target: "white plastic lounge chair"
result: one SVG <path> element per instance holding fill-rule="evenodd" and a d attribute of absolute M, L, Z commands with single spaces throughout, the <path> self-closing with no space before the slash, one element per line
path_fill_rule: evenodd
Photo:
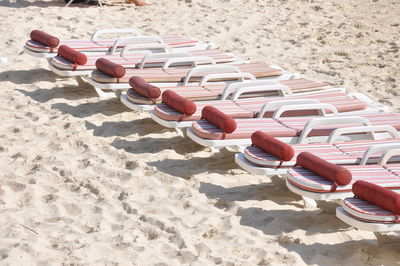
<path fill-rule="evenodd" d="M 286 72 L 280 68 L 275 66 L 270 66 L 264 63 L 249 63 L 243 64 L 221 65 L 197 66 L 191 68 L 171 67 L 171 64 L 183 64 L 191 63 L 196 66 L 199 63 L 213 63 L 213 60 L 209 58 L 188 58 L 172 58 L 167 60 L 161 69 L 127 69 L 125 75 L 121 78 L 117 79 L 110 76 L 99 71 L 93 71 L 91 77 L 87 77 L 87 82 L 94 86 L 100 97 L 111 97 L 103 90 L 111 90 L 119 96 L 122 90 L 126 90 L 130 88 L 128 81 L 131 76 L 139 76 L 149 83 L 159 87 L 172 86 L 184 86 L 195 85 L 208 75 L 213 74 L 244 73 L 249 73 L 255 77 L 260 79 L 279 80 L 285 80 L 293 78 L 295 75 Z M 222 81 L 229 82 L 236 81 L 238 78 L 225 77 L 224 75 L 217 79 L 213 79 L 216 81 Z"/>
<path fill-rule="evenodd" d="M 271 118 L 234 119 L 234 122 L 228 120 L 232 119 L 227 116 L 218 124 L 225 123 L 234 123 L 236 126 L 232 133 L 223 131 L 220 126 L 205 119 L 195 121 L 187 131 L 187 136 L 200 145 L 207 147 L 221 148 L 231 146 L 247 146 L 251 144 L 251 135 L 256 131 L 262 131 L 287 143 L 305 143 L 326 142 L 329 135 L 334 129 L 345 127 L 381 125 L 390 125 L 400 130 L 400 115 L 388 113 L 367 114 L 360 116 L 338 115 L 335 107 L 329 104 L 315 103 L 311 100 L 303 100 L 304 104 L 294 105 L 288 105 L 279 107 Z M 300 111 L 313 110 L 318 110 L 323 117 L 282 117 L 282 114 L 288 111 L 294 111 L 296 110 Z M 350 139 L 356 140 L 360 138 L 359 134 L 349 135 Z M 325 110 L 329 110 L 333 114 L 327 115 Z"/>
<path fill-rule="evenodd" d="M 101 58 L 104 58 L 112 62 L 122 66 L 126 69 L 131 68 L 137 68 L 140 66 L 144 66 L 148 68 L 158 68 L 170 58 L 206 56 L 214 59 L 216 63 L 229 63 L 233 62 L 240 63 L 246 62 L 232 54 L 219 51 L 214 49 L 190 51 L 186 53 L 177 53 L 173 51 L 177 49 L 170 49 L 166 44 L 139 44 L 141 45 L 134 44 L 125 46 L 121 51 L 115 51 L 108 55 L 86 54 L 87 62 L 82 65 L 77 64 L 59 55 L 54 57 L 49 60 L 49 68 L 55 73 L 61 76 L 79 76 L 90 75 L 92 71 L 96 70 L 96 61 Z"/>
<path fill-rule="evenodd" d="M 275 175 L 286 174 L 288 169 L 295 165 L 298 154 L 307 151 L 325 160 L 339 165 L 352 164 L 357 164 L 363 161 L 368 150 L 374 150 L 373 146 L 380 145 L 395 145 L 400 144 L 400 135 L 396 129 L 390 126 L 365 126 L 359 127 L 340 128 L 333 131 L 328 138 L 327 143 L 303 144 L 283 144 L 293 149 L 294 155 L 289 161 L 283 161 L 281 157 L 274 151 L 266 151 L 256 145 L 246 147 L 242 153 L 235 154 L 235 162 L 243 169 L 251 173 L 270 176 Z M 350 134 L 373 133 L 375 132 L 383 133 L 387 132 L 391 138 L 378 140 L 374 134 L 365 134 L 366 140 L 345 142 L 339 142 L 341 136 Z M 379 155 L 369 156 L 368 163 L 377 163 Z"/>
<path fill-rule="evenodd" d="M 360 196 L 359 197 L 345 198 L 342 203 L 342 207 L 336 207 L 336 216 L 344 222 L 358 229 L 367 231 L 378 232 L 400 231 L 399 212 L 398 210 L 400 201 L 399 199 L 400 195 L 387 189 L 370 183 L 358 181 L 353 189 L 353 193 Z M 360 193 L 360 188 L 364 190 Z M 379 201 L 383 198 L 383 202 Z"/>
<path fill-rule="evenodd" d="M 204 104 L 208 103 L 212 105 L 220 102 L 233 102 L 230 99 L 240 92 L 238 96 L 253 97 L 269 95 L 271 91 L 273 95 L 274 91 L 286 93 L 284 95 L 294 92 L 299 92 L 310 90 L 317 90 L 326 88 L 329 84 L 316 82 L 306 79 L 295 78 L 288 80 L 270 80 L 266 79 L 256 80 L 252 74 L 248 73 L 227 73 L 223 74 L 210 74 L 203 77 L 200 81 L 198 85 L 182 86 L 157 86 L 160 90 L 160 96 L 156 99 L 151 99 L 136 92 L 134 88 L 128 89 L 127 93 L 121 97 L 121 101 L 129 108 L 136 111 L 151 111 L 156 108 L 156 104 L 161 102 L 161 97 L 162 93 L 168 90 L 172 91 L 187 99 L 195 101 L 197 106 L 199 100 L 204 100 Z M 230 83 L 213 81 L 223 78 L 221 77 L 232 79 L 245 77 L 251 79 L 246 81 Z M 163 104 L 160 104 L 159 107 L 164 109 L 168 117 L 167 111 L 171 109 L 171 116 L 176 117 L 182 117 L 176 110 L 168 107 Z M 195 120 L 192 115 L 186 118 L 190 120 Z M 201 112 L 201 103 L 199 109 L 196 113 Z M 242 90 L 248 90 L 245 95 Z M 217 101 L 211 101 L 216 99 L 222 99 Z M 246 88 L 252 87 L 251 91 Z M 185 124 L 186 120 L 181 122 Z M 270 89 L 272 87 L 275 89 Z"/>
<path fill-rule="evenodd" d="M 325 90 L 318 91 L 293 93 L 297 91 L 295 80 L 290 80 L 294 86 L 284 86 L 285 81 L 275 81 L 278 85 L 250 86 L 241 88 L 234 93 L 231 100 L 227 100 L 227 95 L 220 100 L 214 101 L 195 101 L 196 108 L 196 112 L 190 115 L 186 115 L 182 120 L 183 113 L 166 104 L 157 104 L 152 113 L 153 120 L 162 125 L 171 128 L 178 128 L 190 126 L 193 120 L 201 119 L 201 110 L 206 106 L 211 105 L 228 115 L 235 118 L 248 118 L 259 117 L 264 113 L 263 117 L 271 117 L 272 112 L 285 103 L 292 100 L 314 99 L 321 103 L 333 104 L 339 112 L 348 112 L 355 115 L 388 111 L 388 108 L 376 103 L 363 94 L 359 93 L 355 93 L 348 95 L 345 93 L 345 89 L 325 89 L 327 86 L 316 87 L 316 83 L 309 83 L 310 88 Z M 245 93 L 254 92 L 277 92 L 278 96 L 250 98 L 241 99 L 240 97 Z M 305 79 L 296 79 L 301 83 Z M 307 84 L 305 82 L 302 88 L 306 88 Z M 181 95 L 186 97 L 186 94 L 177 92 Z M 155 105 L 150 105 L 149 109 Z"/>
<path fill-rule="evenodd" d="M 32 56 L 42 58 L 50 58 L 56 56 L 57 54 L 58 47 L 62 45 L 66 45 L 78 51 L 88 53 L 108 54 L 109 53 L 130 44 L 152 44 L 159 43 L 166 44 L 172 48 L 183 48 L 180 50 L 175 50 L 175 52 L 186 52 L 192 50 L 202 50 L 215 47 L 214 45 L 202 42 L 196 39 L 179 36 L 144 36 L 134 29 L 107 29 L 105 30 L 99 30 L 92 34 L 91 38 L 88 40 L 81 40 L 75 39 L 58 41 L 54 47 L 51 47 L 36 40 L 28 40 L 24 46 L 24 51 Z M 117 34 L 131 37 L 125 37 L 110 39 L 102 39 L 99 37 L 106 34 Z M 50 37 L 57 38 L 52 36 Z"/>
<path fill-rule="evenodd" d="M 308 169 L 298 166 L 288 170 L 286 176 L 286 184 L 291 191 L 302 196 L 302 197 L 317 200 L 324 200 L 326 201 L 343 199 L 347 197 L 352 196 L 351 187 L 357 180 L 367 181 L 393 190 L 400 190 L 400 163 L 387 163 L 391 158 L 396 162 L 400 160 L 400 143 L 396 144 L 381 145 L 373 146 L 365 152 L 364 156 L 358 165 L 343 165 L 342 167 L 350 172 L 351 176 L 347 183 L 339 186 L 332 181 Z M 378 153 L 382 154 L 377 165 L 366 165 L 370 157 Z"/>
<path fill-rule="evenodd" d="M 168 90 L 173 91 L 183 98 L 193 101 L 196 105 L 196 113 L 187 116 L 183 123 L 189 123 L 189 121 L 199 119 L 201 115 L 201 110 L 205 105 L 224 106 L 228 109 L 241 109 L 241 114 L 248 107 L 238 108 L 236 103 L 241 101 L 240 97 L 249 98 L 253 98 L 258 97 L 261 102 L 264 99 L 269 99 L 281 94 L 284 97 L 289 97 L 294 94 L 299 95 L 307 91 L 320 90 L 328 88 L 328 84 L 314 81 L 302 78 L 296 78 L 288 80 L 264 80 L 237 82 L 229 84 L 224 84 L 218 85 L 214 82 L 209 81 L 219 78 L 220 74 L 212 74 L 202 78 L 198 86 L 176 86 L 160 87 L 161 94 Z M 140 111 L 151 111 L 155 109 L 154 115 L 160 114 L 166 121 L 176 122 L 175 121 L 181 120 L 182 113 L 169 106 L 161 103 L 162 99 L 161 95 L 156 99 L 151 99 L 141 95 L 135 91 L 135 88 L 130 88 L 127 92 L 126 97 L 129 102 L 125 105 L 130 109 Z"/>

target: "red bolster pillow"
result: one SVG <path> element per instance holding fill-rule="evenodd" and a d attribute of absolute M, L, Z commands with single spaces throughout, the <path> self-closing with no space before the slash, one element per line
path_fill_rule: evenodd
<path fill-rule="evenodd" d="M 396 214 L 400 215 L 400 194 L 383 187 L 362 180 L 358 180 L 353 184 L 352 189 L 354 195 L 370 203 L 392 212 Z"/>
<path fill-rule="evenodd" d="M 193 102 L 189 100 L 184 98 L 178 94 L 170 90 L 167 90 L 163 92 L 162 97 L 162 102 L 174 109 L 184 114 L 185 115 L 191 115 L 195 113 L 196 109 L 196 104 Z"/>
<path fill-rule="evenodd" d="M 157 87 L 146 82 L 143 78 L 136 76 L 129 78 L 129 84 L 135 92 L 150 99 L 155 99 L 159 98 L 161 94 L 161 90 Z"/>
<path fill-rule="evenodd" d="M 202 109 L 202 117 L 208 121 L 221 129 L 225 132 L 227 133 L 231 133 L 236 130 L 237 125 L 235 120 L 231 117 L 222 112 L 216 108 L 212 106 L 207 106 Z"/>
<path fill-rule="evenodd" d="M 48 46 L 52 48 L 54 48 L 58 46 L 60 42 L 58 38 L 48 34 L 42 31 L 38 30 L 33 30 L 30 35 L 31 39 L 36 41 L 40 43 Z"/>
<path fill-rule="evenodd" d="M 68 60 L 79 65 L 83 65 L 86 64 L 87 60 L 87 59 L 86 55 L 71 48 L 65 45 L 61 45 L 58 50 L 58 55 L 59 55 Z"/>
<path fill-rule="evenodd" d="M 102 72 L 116 78 L 122 78 L 125 74 L 125 68 L 122 66 L 114 63 L 105 58 L 101 58 L 96 60 L 96 68 Z"/>
<path fill-rule="evenodd" d="M 323 159 L 308 152 L 303 152 L 298 155 L 297 159 L 296 164 L 313 172 L 321 176 L 334 182 L 338 185 L 344 186 L 350 183 L 352 179 L 351 172 L 347 169 L 341 166 L 333 164 Z"/>
<path fill-rule="evenodd" d="M 294 156 L 294 149 L 290 145 L 283 142 L 261 131 L 256 131 L 256 132 L 252 134 L 251 138 L 252 142 L 253 145 L 258 147 L 264 151 L 270 153 L 283 161 L 290 161 Z"/>

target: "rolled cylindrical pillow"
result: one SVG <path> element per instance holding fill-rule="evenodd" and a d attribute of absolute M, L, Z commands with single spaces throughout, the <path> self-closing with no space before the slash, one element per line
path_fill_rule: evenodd
<path fill-rule="evenodd" d="M 36 41 L 44 45 L 54 48 L 58 46 L 60 42 L 58 38 L 48 34 L 42 31 L 38 30 L 33 30 L 30 35 L 31 39 Z"/>
<path fill-rule="evenodd" d="M 196 104 L 193 102 L 189 100 L 184 98 L 178 94 L 170 90 L 167 90 L 162 93 L 162 102 L 169 106 L 170 107 L 184 114 L 185 115 L 191 115 L 195 113 L 196 109 Z"/>
<path fill-rule="evenodd" d="M 96 68 L 102 72 L 116 78 L 122 78 L 125 74 L 125 68 L 122 66 L 114 63 L 104 58 L 99 58 L 101 59 L 96 60 Z"/>
<path fill-rule="evenodd" d="M 372 183 L 367 182 L 362 180 L 358 180 L 352 185 L 352 190 L 355 196 L 364 200 L 370 203 L 392 212 L 397 215 L 400 215 L 400 194 Z"/>
<path fill-rule="evenodd" d="M 154 100 L 160 97 L 161 93 L 161 90 L 157 87 L 146 82 L 143 78 L 136 76 L 129 78 L 129 83 L 133 90 L 139 94 L 150 99 Z"/>
<path fill-rule="evenodd" d="M 203 118 L 218 127 L 226 133 L 231 133 L 236 130 L 237 125 L 235 120 L 231 117 L 222 112 L 216 108 L 212 106 L 207 106 L 202 109 L 202 118 Z"/>
<path fill-rule="evenodd" d="M 339 185 L 343 186 L 350 183 L 352 179 L 352 175 L 349 170 L 341 166 L 333 164 L 323 159 L 308 152 L 302 152 L 297 156 L 296 165 L 301 166 L 321 176 L 334 182 L 334 184 L 332 187 L 332 191 L 335 191 L 338 184 Z"/>
<path fill-rule="evenodd" d="M 87 56 L 86 55 L 71 48 L 65 45 L 61 45 L 58 50 L 58 55 L 70 61 L 79 65 L 83 65 L 86 64 L 87 60 Z"/>
<path fill-rule="evenodd" d="M 261 131 L 256 131 L 256 132 L 252 134 L 251 138 L 252 142 L 253 145 L 259 147 L 260 149 L 277 157 L 283 161 L 290 161 L 294 156 L 294 149 L 290 145 L 283 142 Z"/>

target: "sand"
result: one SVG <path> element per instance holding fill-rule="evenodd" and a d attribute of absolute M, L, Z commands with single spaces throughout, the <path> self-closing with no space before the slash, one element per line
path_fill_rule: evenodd
<path fill-rule="evenodd" d="M 221 50 L 233 52 L 248 59 L 266 61 L 317 80 L 330 82 L 353 92 L 360 91 L 398 111 L 400 106 L 398 87 L 400 68 L 399 52 L 400 40 L 399 2 L 394 0 L 326 1 L 274 0 L 268 1 L 208 0 L 162 1 L 152 0 L 152 6 L 140 7 L 124 4 L 109 5 L 103 8 L 74 5 L 65 9 L 60 1 L 0 1 L 1 28 L 0 57 L 7 57 L 8 65 L 0 66 L 1 102 L 0 145 L 0 179 L 2 186 L 0 197 L 0 264 L 5 265 L 213 265 L 276 265 L 281 264 L 302 265 L 306 264 L 333 265 L 392 265 L 400 262 L 400 242 L 379 244 L 374 234 L 354 229 L 336 219 L 333 206 L 309 210 L 303 208 L 301 198 L 263 176 L 250 175 L 234 164 L 234 151 L 210 151 L 154 123 L 148 115 L 130 111 L 117 100 L 99 100 L 91 87 L 78 87 L 76 80 L 60 78 L 48 70 L 46 62 L 22 53 L 22 47 L 32 29 L 40 29 L 63 38 L 87 38 L 95 29 L 132 27 L 148 34 L 177 34 L 191 36 L 217 44 Z"/>

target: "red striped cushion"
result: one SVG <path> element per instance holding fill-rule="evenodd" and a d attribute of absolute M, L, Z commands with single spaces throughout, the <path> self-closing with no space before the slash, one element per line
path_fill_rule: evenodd
<path fill-rule="evenodd" d="M 38 30 L 33 30 L 30 35 L 31 39 L 36 41 L 40 43 L 48 46 L 52 48 L 56 47 L 58 46 L 60 42 L 58 38 L 48 34 L 42 31 Z"/>
<path fill-rule="evenodd" d="M 178 94 L 170 90 L 168 90 L 163 92 L 162 97 L 162 102 L 174 109 L 184 114 L 185 115 L 192 115 L 196 110 L 196 104 L 193 102 L 182 97 Z"/>
<path fill-rule="evenodd" d="M 252 142 L 252 144 L 260 148 L 264 151 L 268 153 L 270 153 L 276 156 L 283 161 L 289 161 L 293 158 L 294 154 L 294 150 L 293 149 L 290 145 L 283 142 L 261 131 L 256 131 L 256 132 L 252 134 L 251 138 Z"/>
<path fill-rule="evenodd" d="M 150 99 L 155 99 L 159 98 L 161 94 L 161 90 L 157 87 L 148 83 L 143 79 L 140 77 L 136 76 L 129 78 L 129 83 L 133 90 L 137 92 L 137 93 Z"/>
<path fill-rule="evenodd" d="M 65 45 L 61 45 L 58 50 L 58 55 L 70 61 L 79 65 L 83 65 L 86 64 L 87 60 L 87 59 L 86 55 L 75 50 Z"/>
<path fill-rule="evenodd" d="M 103 58 L 101 58 L 96 61 L 96 68 L 100 71 L 111 76 L 116 78 L 120 78 L 124 76 L 125 75 L 125 71 L 124 67 L 123 67 L 108 60 Z"/>
<path fill-rule="evenodd" d="M 235 120 L 212 106 L 208 106 L 202 109 L 202 117 L 209 122 L 223 130 L 223 131 L 227 133 L 231 133 L 235 130 L 237 126 Z"/>
<path fill-rule="evenodd" d="M 334 192 L 336 189 L 336 184 L 342 186 L 349 184 L 352 178 L 350 171 L 343 167 L 338 165 L 333 164 L 316 156 L 311 153 L 307 152 L 302 152 L 297 158 L 296 165 L 301 166 L 321 176 L 334 182 L 332 189 Z"/>
<path fill-rule="evenodd" d="M 360 180 L 353 184 L 352 190 L 354 195 L 370 203 L 378 206 L 384 209 L 392 212 L 396 214 L 400 214 L 400 194 L 399 194 L 388 189 L 382 187 L 375 184 Z"/>

